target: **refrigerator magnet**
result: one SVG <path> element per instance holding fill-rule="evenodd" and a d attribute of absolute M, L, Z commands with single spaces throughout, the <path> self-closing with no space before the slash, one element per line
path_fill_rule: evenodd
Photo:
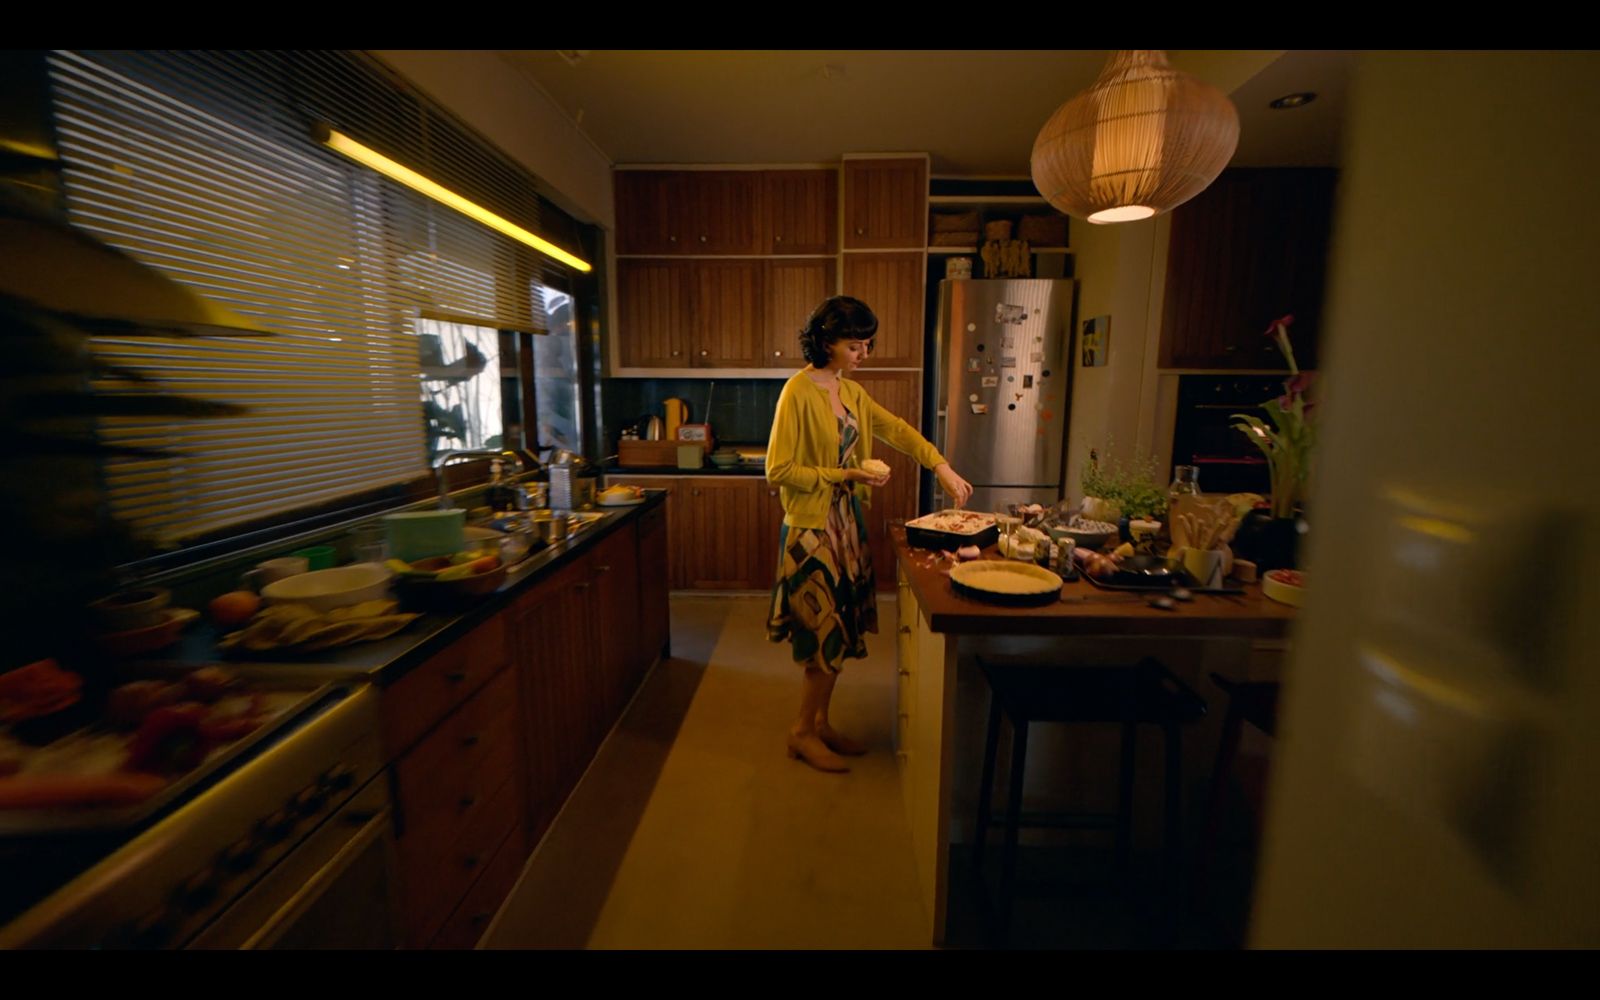
<path fill-rule="evenodd" d="M 1030 359 L 1031 363 L 1042 363 L 1043 360 L 1043 356 L 1042 352 L 1032 352 L 1030 355 Z"/>
<path fill-rule="evenodd" d="M 1006 368 L 1013 368 L 1017 366 L 1017 359 L 1014 357 L 1003 357 L 1001 361 L 1001 367 Z"/>
<path fill-rule="evenodd" d="M 981 367 L 981 359 L 977 357 L 969 357 L 967 360 L 967 372 L 972 373 L 979 372 Z"/>
<path fill-rule="evenodd" d="M 969 395 L 969 402 L 976 403 L 981 399 L 977 393 L 973 393 Z"/>
<path fill-rule="evenodd" d="M 997 376 L 984 376 L 981 381 L 984 388 L 992 388 L 998 386 L 999 380 Z"/>
<path fill-rule="evenodd" d="M 1016 345 L 1016 338 L 1011 336 L 1005 336 L 1003 339 L 1003 348 L 1014 348 Z"/>
<path fill-rule="evenodd" d="M 988 408 L 987 404 L 979 403 L 974 402 L 970 404 L 972 413 L 978 415 L 984 415 L 988 413 Z"/>
<path fill-rule="evenodd" d="M 1025 374 L 1023 377 L 1023 386 L 1025 389 L 1029 389 L 1033 388 L 1034 382 L 1034 376 L 1031 374 Z"/>

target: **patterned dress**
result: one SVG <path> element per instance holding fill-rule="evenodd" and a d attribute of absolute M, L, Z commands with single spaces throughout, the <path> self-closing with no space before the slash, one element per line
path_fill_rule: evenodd
<path fill-rule="evenodd" d="M 875 583 L 865 528 L 857 498 L 849 482 L 834 483 L 825 527 L 819 530 L 782 525 L 777 579 L 773 590 L 768 625 L 768 640 L 776 642 L 790 641 L 795 662 L 839 673 L 846 658 L 867 656 L 863 633 L 877 631 Z M 860 436 L 856 416 L 847 409 L 844 417 L 838 418 L 840 439 L 839 466 L 844 468 Z"/>

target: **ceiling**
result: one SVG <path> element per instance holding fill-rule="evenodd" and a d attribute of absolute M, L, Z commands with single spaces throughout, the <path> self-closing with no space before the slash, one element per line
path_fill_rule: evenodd
<path fill-rule="evenodd" d="M 1034 137 L 1055 108 L 1092 83 L 1106 62 L 1108 50 L 809 50 L 787 51 L 504 50 L 498 53 L 549 95 L 615 163 L 804 163 L 836 161 L 845 152 L 929 151 L 935 173 L 1026 175 Z M 1241 138 L 1235 165 L 1336 165 L 1345 88 L 1354 53 L 1298 50 L 1173 50 L 1171 63 L 1231 94 L 1241 115 Z M 1270 110 L 1269 100 L 1300 90 L 1317 91 L 1319 100 L 1291 112 Z"/>

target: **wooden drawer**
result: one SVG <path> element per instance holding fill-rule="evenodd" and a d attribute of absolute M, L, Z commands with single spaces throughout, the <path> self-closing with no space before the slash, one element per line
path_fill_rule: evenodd
<path fill-rule="evenodd" d="M 405 676 L 384 694 L 382 704 L 382 723 L 385 748 L 391 758 L 399 756 L 454 709 L 474 694 L 488 679 L 508 664 L 506 615 L 502 613 L 490 619 Z"/>
<path fill-rule="evenodd" d="M 508 843 L 520 852 L 523 839 L 519 822 L 521 782 L 507 779 L 490 798 L 485 809 L 473 819 L 443 851 L 419 852 L 403 838 L 400 849 L 403 878 L 408 948 L 424 947 L 433 940 L 493 861 L 499 861 L 495 851 Z"/>
<path fill-rule="evenodd" d="M 527 856 L 520 830 L 514 830 L 499 847 L 494 858 L 434 939 L 430 948 L 463 950 L 473 948 L 481 938 L 522 872 Z"/>
<path fill-rule="evenodd" d="M 503 671 L 397 763 L 402 852 L 426 859 L 444 849 L 457 832 L 487 810 L 489 800 L 505 781 L 517 776 L 519 743 L 516 734 L 517 696 L 515 672 Z"/>

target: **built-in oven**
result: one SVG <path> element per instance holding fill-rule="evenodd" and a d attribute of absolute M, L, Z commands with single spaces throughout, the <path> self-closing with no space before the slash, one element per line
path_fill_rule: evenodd
<path fill-rule="evenodd" d="M 1264 455 L 1235 425 L 1235 414 L 1245 413 L 1268 420 L 1262 404 L 1283 394 L 1284 375 L 1180 375 L 1171 464 L 1196 466 L 1201 490 L 1208 493 L 1254 492 L 1264 495 L 1270 492 L 1270 476 Z"/>
<path fill-rule="evenodd" d="M 392 797 L 379 734 L 376 691 L 367 683 L 337 684 L 274 743 L 45 898 L 0 930 L 0 948 L 392 948 L 401 941 L 396 889 Z"/>

